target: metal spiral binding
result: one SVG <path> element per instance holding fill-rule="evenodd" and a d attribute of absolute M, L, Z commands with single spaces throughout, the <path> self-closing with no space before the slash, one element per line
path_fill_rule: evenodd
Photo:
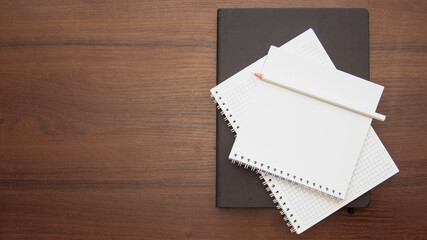
<path fill-rule="evenodd" d="M 231 127 L 230 128 L 231 133 L 234 133 L 234 137 L 236 137 L 237 136 L 235 131 L 233 127 L 232 126 L 231 122 L 230 122 L 232 115 L 229 115 L 228 118 L 226 114 L 221 108 L 221 103 L 224 107 L 225 103 L 224 102 L 220 102 L 218 101 L 222 98 L 221 97 L 217 97 L 220 98 L 217 100 L 214 95 L 214 94 L 210 94 L 210 97 L 213 98 L 213 102 L 217 105 L 217 109 L 221 110 L 220 113 L 223 117 L 224 115 L 224 121 L 228 122 L 227 123 L 227 127 Z M 218 93 L 218 91 L 215 91 L 215 94 L 219 94 Z M 229 110 L 227 109 L 226 109 L 227 111 Z M 236 121 L 234 120 L 233 120 L 234 122 Z M 237 128 L 239 128 L 238 125 Z"/>
<path fill-rule="evenodd" d="M 229 158 L 229 159 L 232 164 L 236 164 L 237 162 L 238 166 L 242 166 L 242 164 L 245 169 L 250 169 L 248 170 L 254 171 L 258 174 L 262 173 L 255 167 L 249 165 L 245 163 L 239 161 L 232 158 Z M 260 176 L 260 179 L 262 179 L 262 176 Z"/>
<path fill-rule="evenodd" d="M 277 174 L 271 172 L 270 170 L 265 170 L 251 165 L 251 170 L 254 171 L 266 173 L 280 179 L 297 185 L 301 187 L 305 187 L 310 190 L 315 191 L 335 200 L 342 200 L 337 197 L 333 195 L 323 192 L 316 188 L 312 188 L 317 184 L 312 182 L 313 186 L 313 187 L 310 187 L 302 184 L 303 180 L 302 178 L 298 178 L 294 174 L 293 179 L 295 180 L 291 180 L 289 179 L 293 177 L 290 173 L 286 173 L 287 178 L 285 178 L 277 173 Z M 234 158 L 230 158 L 231 162 L 233 163 L 237 162 L 239 165 L 239 163 L 244 164 L 248 164 L 239 160 L 237 160 L 238 154 L 234 153 Z M 259 163 L 260 167 L 263 167 L 264 163 Z M 273 167 L 273 171 L 277 172 L 277 169 Z M 282 172 L 284 171 L 280 171 L 279 170 L 280 174 L 286 175 Z M 328 191 L 331 189 L 327 187 L 324 188 Z M 335 189 L 330 191 L 335 194 Z M 322 189 L 322 185 L 317 186 L 321 189 Z M 252 162 L 256 165 L 257 163 L 256 161 Z M 270 169 L 270 166 L 265 166 L 268 168 L 266 169 Z M 244 159 L 243 155 L 240 159 Z M 306 180 L 304 180 L 308 182 L 310 181 Z M 231 131 L 234 132 L 234 129 Z M 341 195 L 341 193 L 338 194 Z M 299 180 L 300 182 L 297 181 Z"/>
<path fill-rule="evenodd" d="M 294 226 L 291 220 L 288 216 L 287 212 L 291 211 L 290 210 L 289 208 L 283 209 L 280 203 L 280 202 L 272 192 L 272 189 L 270 189 L 275 187 L 275 185 L 272 185 L 271 188 L 267 186 L 266 189 L 267 192 L 271 192 L 269 195 L 272 199 L 273 197 L 273 203 L 277 204 L 276 207 L 279 211 L 280 209 L 280 213 L 283 217 L 283 219 L 286 223 L 287 227 L 291 228 L 290 229 L 290 232 L 294 233 L 297 231 L 295 230 L 301 227 L 299 226 Z M 261 183 L 266 187 L 268 179 L 264 178 L 262 171 L 258 170 L 255 172 L 258 174 L 260 174 L 259 179 L 263 182 Z M 292 218 L 293 214 L 288 215 Z M 264 173 L 266 177 L 268 174 L 268 173 Z M 297 220 L 294 220 L 294 224 L 296 221 Z"/>

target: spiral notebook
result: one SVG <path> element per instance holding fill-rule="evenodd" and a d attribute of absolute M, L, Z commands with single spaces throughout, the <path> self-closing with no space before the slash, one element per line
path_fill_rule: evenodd
<path fill-rule="evenodd" d="M 372 119 L 368 117 L 264 81 L 258 81 L 255 85 L 243 125 L 244 127 L 239 133 L 231 151 L 229 158 L 294 182 L 339 198 L 344 199 L 353 171 Z M 341 102 L 371 111 L 375 111 L 383 90 L 382 86 L 365 80 L 344 72 L 323 66 L 323 65 L 275 47 L 271 47 L 261 72 L 271 77 L 277 81 L 286 83 L 332 99 L 337 99 Z"/>
<path fill-rule="evenodd" d="M 398 169 L 389 155 L 378 137 L 372 127 L 369 127 L 368 135 L 363 146 L 360 158 L 355 167 L 355 170 L 349 186 L 348 192 L 345 200 L 340 200 L 323 195 L 292 184 L 286 181 L 264 173 L 265 185 L 268 185 L 268 190 L 272 190 L 270 196 L 274 198 L 274 202 L 278 203 L 277 208 L 281 210 L 281 214 L 285 215 L 284 220 L 292 219 L 288 223 L 292 232 L 301 233 L 321 220 L 345 205 L 368 191 L 383 181 L 397 173 Z M 229 126 L 238 134 L 241 129 L 240 123 L 245 117 L 245 112 L 254 87 L 255 82 L 260 81 L 255 78 L 245 78 L 245 72 L 258 71 L 262 68 L 262 64 L 265 59 L 264 57 L 234 75 L 222 83 L 211 89 L 212 95 L 228 121 Z M 328 67 L 334 68 L 334 65 L 323 48 L 313 30 L 310 29 L 285 44 L 281 48 L 320 63 Z M 313 209 L 313 214 L 303 209 Z M 243 166 L 248 169 L 248 164 Z M 289 187 L 293 191 L 288 191 Z"/>

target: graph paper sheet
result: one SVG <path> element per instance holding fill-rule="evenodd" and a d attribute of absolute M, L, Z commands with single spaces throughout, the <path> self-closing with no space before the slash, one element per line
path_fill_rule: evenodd
<path fill-rule="evenodd" d="M 398 172 L 398 169 L 390 156 L 373 129 L 368 134 L 365 141 L 348 189 L 347 194 L 344 200 L 337 199 L 316 191 L 311 191 L 291 183 L 263 173 L 264 180 L 269 189 L 274 196 L 275 200 L 282 210 L 281 213 L 285 215 L 284 219 L 289 221 L 288 224 L 292 226 L 291 230 L 299 234 L 306 230 L 349 203 Z"/>
<path fill-rule="evenodd" d="M 285 219 L 292 219 L 287 223 L 292 227 L 291 231 L 301 233 L 331 214 L 344 206 L 351 201 L 362 195 L 380 183 L 398 172 L 399 171 L 378 137 L 372 127 L 370 127 L 361 154 L 369 154 L 363 157 L 362 161 L 359 159 L 356 165 L 354 175 L 351 180 L 345 200 L 340 200 L 329 197 L 324 198 L 325 195 L 315 192 L 269 175 L 264 175 L 267 185 L 272 191 L 271 195 L 278 201 L 278 207 L 282 209 Z M 258 79 L 252 76 L 251 72 L 257 72 L 261 71 L 265 57 L 260 59 L 234 75 L 225 81 L 211 89 L 212 95 L 234 131 L 238 134 L 240 128 L 239 124 L 244 120 L 246 108 L 253 92 L 253 87 Z M 335 67 L 312 29 L 309 29 L 279 48 L 318 62 L 330 67 Z M 312 208 L 315 214 L 311 215 L 305 208 L 308 209 Z M 324 210 L 320 209 L 323 204 L 326 206 Z M 305 197 L 304 194 L 308 194 L 313 197 Z M 287 188 L 293 189 L 288 193 Z"/>

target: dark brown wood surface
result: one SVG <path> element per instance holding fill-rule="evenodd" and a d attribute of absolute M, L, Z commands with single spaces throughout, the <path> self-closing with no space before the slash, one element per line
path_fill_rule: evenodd
<path fill-rule="evenodd" d="M 0 239 L 306 239 L 427 239 L 427 6 L 426 0 L 414 1 L 295 1 L 288 1 L 154 1 L 0 1 Z M 220 7 L 364 7 L 370 11 L 371 80 L 386 87 L 378 111 L 387 115 L 385 123 L 374 121 L 373 125 L 401 172 L 371 191 L 371 206 L 350 215 L 344 210 L 339 211 L 299 236 L 291 234 L 276 209 L 215 209 L 215 108 L 209 96 L 209 90 L 216 83 L 216 10 Z"/>

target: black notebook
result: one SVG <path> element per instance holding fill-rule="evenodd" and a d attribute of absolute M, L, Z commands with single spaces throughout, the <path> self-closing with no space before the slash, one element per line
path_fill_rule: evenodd
<path fill-rule="evenodd" d="M 344 71 L 365 79 L 369 79 L 369 17 L 367 11 L 363 9 L 218 9 L 218 16 L 217 77 L 218 84 L 265 55 L 266 50 L 272 45 L 280 46 L 292 39 L 311 27 L 315 31 L 327 53 L 337 68 Z M 273 202 L 266 192 L 264 187 L 256 174 L 236 165 L 231 164 L 228 158 L 234 139 L 234 135 L 220 113 L 217 113 L 217 168 L 216 207 L 274 207 Z M 348 207 L 367 207 L 369 203 L 369 193 L 366 193 L 348 205 Z"/>

